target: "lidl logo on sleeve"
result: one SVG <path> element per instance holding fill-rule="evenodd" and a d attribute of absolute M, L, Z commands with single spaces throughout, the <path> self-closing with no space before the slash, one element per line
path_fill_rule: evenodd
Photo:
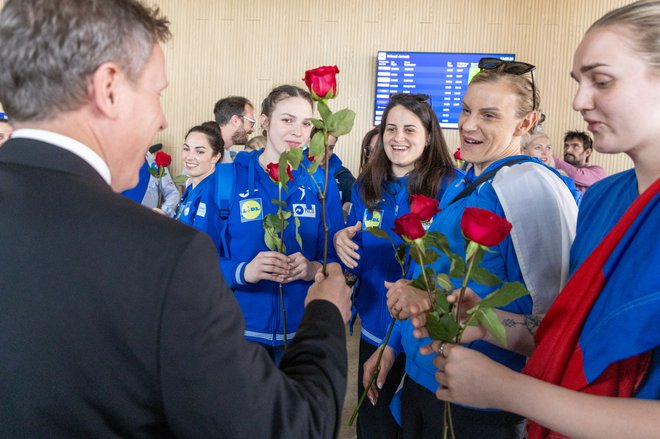
<path fill-rule="evenodd" d="M 262 202 L 261 198 L 255 198 L 253 199 L 240 200 L 240 210 L 241 222 L 246 222 L 258 220 L 263 220 L 263 213 Z"/>
<path fill-rule="evenodd" d="M 316 205 L 311 204 L 308 208 L 306 204 L 292 204 L 292 209 L 295 217 L 299 217 L 316 218 Z"/>
<path fill-rule="evenodd" d="M 372 211 L 365 209 L 363 217 L 363 229 L 371 227 L 380 227 L 382 219 L 382 211 L 376 210 Z"/>

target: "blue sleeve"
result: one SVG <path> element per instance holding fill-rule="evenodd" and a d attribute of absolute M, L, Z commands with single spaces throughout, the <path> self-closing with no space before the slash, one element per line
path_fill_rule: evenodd
<path fill-rule="evenodd" d="M 396 320 L 389 339 L 387 345 L 393 349 L 395 354 L 395 357 L 399 355 L 403 351 L 402 338 L 402 321 Z"/>
<path fill-rule="evenodd" d="M 244 277 L 245 268 L 249 261 L 238 261 L 227 258 L 220 258 L 220 267 L 226 282 L 231 289 L 247 284 Z"/>

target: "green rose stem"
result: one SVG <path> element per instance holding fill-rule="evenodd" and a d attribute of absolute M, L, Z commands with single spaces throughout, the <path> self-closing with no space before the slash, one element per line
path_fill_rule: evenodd
<path fill-rule="evenodd" d="M 462 338 L 463 333 L 468 325 L 466 323 L 465 325 L 461 324 L 459 319 L 462 305 L 462 303 L 467 286 L 470 274 L 477 256 L 480 250 L 479 248 L 471 257 L 464 277 L 459 295 L 459 299 L 456 308 L 455 319 L 457 323 L 459 323 L 460 328 L 459 332 L 456 337 L 455 342 L 457 344 L 459 344 Z"/>
<path fill-rule="evenodd" d="M 393 329 L 396 319 L 392 317 L 386 335 L 381 345 L 378 349 L 379 353 L 377 359 L 375 368 L 368 385 L 363 391 L 349 421 L 348 425 L 352 426 L 357 416 L 369 389 L 374 383 L 380 371 L 380 366 L 384 350 L 387 345 Z M 405 263 L 399 262 L 402 270 L 402 278 L 406 279 L 407 269 L 404 268 Z"/>
<path fill-rule="evenodd" d="M 460 343 L 464 331 L 468 324 L 462 324 L 459 319 L 462 303 L 467 286 L 470 274 L 479 251 L 479 248 L 470 258 L 466 272 L 464 277 L 459 295 L 459 299 L 455 309 L 455 320 L 459 325 L 460 329 L 455 339 L 456 344 Z M 444 409 L 444 422 L 443 439 L 447 439 L 449 433 L 451 437 L 455 439 L 455 435 L 451 413 L 451 407 L 449 403 L 445 402 Z"/>
<path fill-rule="evenodd" d="M 431 308 L 432 310 L 435 301 L 433 297 L 431 292 L 432 288 L 426 273 L 425 266 L 423 260 L 423 254 L 421 250 L 418 246 L 414 246 L 418 254 L 422 270 L 422 274 L 424 279 L 428 296 L 429 296 Z"/>
<path fill-rule="evenodd" d="M 324 187 L 321 196 L 322 215 L 324 235 L 324 244 L 322 273 L 327 278 L 327 265 L 328 243 L 328 235 L 329 231 L 327 223 L 326 204 L 326 198 L 328 182 L 329 170 L 328 147 L 328 131 L 324 128 L 324 177 Z"/>
<path fill-rule="evenodd" d="M 374 383 L 380 371 L 380 366 L 383 353 L 389 339 L 395 323 L 396 319 L 392 318 L 390 323 L 388 329 L 386 336 L 381 345 L 378 349 L 378 355 L 376 365 L 369 382 L 367 386 L 363 391 L 358 403 L 353 412 L 348 424 L 350 426 L 352 426 L 356 418 L 368 392 Z"/>
<path fill-rule="evenodd" d="M 279 297 L 281 305 L 281 309 L 283 326 L 283 347 L 285 351 L 287 348 L 287 340 L 286 317 L 286 310 L 284 301 L 283 290 L 283 285 L 281 281 L 279 284 Z M 278 215 L 280 218 L 281 229 L 280 232 L 280 238 L 278 246 L 278 251 L 283 254 L 283 239 L 285 224 L 285 220 L 281 205 L 278 208 Z M 278 199 L 281 203 L 282 197 L 282 184 L 278 182 Z"/>

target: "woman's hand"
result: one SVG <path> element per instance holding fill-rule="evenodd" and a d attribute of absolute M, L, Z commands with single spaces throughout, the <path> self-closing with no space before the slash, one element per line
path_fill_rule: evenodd
<path fill-rule="evenodd" d="M 468 287 L 464 294 L 461 307 L 461 320 L 465 321 L 469 316 L 466 311 L 477 305 L 482 299 L 473 290 Z M 488 335 L 486 329 L 480 325 L 476 326 L 468 326 L 463 333 L 461 343 L 467 343 L 484 338 Z M 426 326 L 426 314 L 419 314 L 411 318 L 411 323 L 415 329 L 413 331 L 413 336 L 417 338 L 423 338 L 429 336 L 428 330 Z M 438 350 L 442 342 L 437 339 L 427 345 L 420 348 L 420 353 L 424 355 L 432 354 Z M 450 303 L 454 303 L 458 302 L 460 295 L 460 289 L 456 289 L 446 297 Z"/>
<path fill-rule="evenodd" d="M 249 283 L 256 283 L 262 280 L 268 280 L 276 282 L 284 282 L 290 271 L 289 257 L 278 252 L 272 251 L 264 251 L 258 253 L 252 261 L 248 263 L 245 269 L 244 274 L 245 281 Z"/>
<path fill-rule="evenodd" d="M 373 373 L 375 369 L 380 349 L 377 349 L 363 365 L 363 387 L 368 391 L 367 395 L 372 404 L 375 405 L 378 398 L 378 389 L 382 388 L 386 380 L 388 374 L 395 360 L 394 350 L 390 346 L 385 346 L 381 360 L 379 373 L 371 388 L 367 389 Z"/>
<path fill-rule="evenodd" d="M 428 312 L 431 308 L 431 301 L 427 292 L 410 286 L 411 280 L 402 279 L 392 283 L 385 281 L 384 284 L 387 289 L 387 305 L 393 318 L 400 320 L 404 320 L 410 317 L 421 313 Z"/>
<path fill-rule="evenodd" d="M 322 265 L 315 261 L 308 260 L 301 252 L 298 252 L 288 256 L 290 269 L 289 274 L 284 281 L 286 283 L 301 279 L 306 281 L 310 281 L 314 280 L 315 275 Z"/>
<path fill-rule="evenodd" d="M 356 268 L 358 265 L 358 260 L 361 258 L 357 252 L 358 246 L 352 239 L 361 229 L 361 222 L 359 221 L 353 226 L 349 226 L 335 233 L 333 241 L 337 254 L 345 266 L 352 269 Z"/>
<path fill-rule="evenodd" d="M 439 369 L 434 376 L 440 385 L 436 392 L 437 399 L 479 408 L 499 408 L 498 404 L 501 394 L 500 386 L 512 379 L 512 375 L 516 373 L 475 350 L 456 345 L 446 344 L 443 350 L 443 355 L 437 355 L 433 364 Z"/>

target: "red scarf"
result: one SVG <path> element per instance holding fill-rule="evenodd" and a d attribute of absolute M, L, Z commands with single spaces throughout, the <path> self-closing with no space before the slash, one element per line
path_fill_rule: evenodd
<path fill-rule="evenodd" d="M 536 337 L 537 348 L 524 369 L 523 373 L 550 383 L 581 392 L 597 395 L 619 397 L 630 397 L 634 395 L 650 366 L 651 351 L 610 364 L 598 378 L 589 384 L 584 374 L 582 352 L 579 345 L 579 337 L 592 307 L 606 283 L 603 268 L 608 259 L 635 220 L 648 204 L 660 191 L 660 178 L 633 202 L 618 222 L 574 274 L 553 304 L 538 330 Z M 528 425 L 528 439 L 557 438 L 566 437 L 531 421 Z"/>

